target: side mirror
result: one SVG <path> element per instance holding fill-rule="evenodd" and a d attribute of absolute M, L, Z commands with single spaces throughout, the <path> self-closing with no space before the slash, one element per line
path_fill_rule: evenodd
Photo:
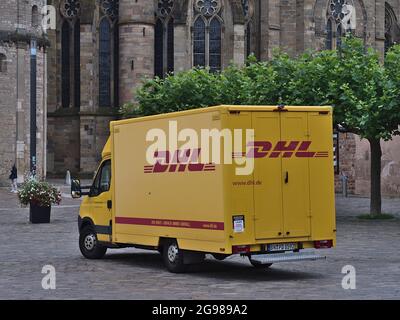
<path fill-rule="evenodd" d="M 71 182 L 71 194 L 72 198 L 77 199 L 75 198 L 80 198 L 82 196 L 82 192 L 81 188 L 80 181 L 79 179 L 72 179 Z"/>

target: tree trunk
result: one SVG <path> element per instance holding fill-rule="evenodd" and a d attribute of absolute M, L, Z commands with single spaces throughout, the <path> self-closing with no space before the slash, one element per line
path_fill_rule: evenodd
<path fill-rule="evenodd" d="M 368 139 L 370 143 L 371 156 L 370 177 L 371 175 L 370 204 L 370 215 L 381 215 L 381 158 L 382 154 L 380 142 L 380 139 L 370 138 L 372 139 Z"/>

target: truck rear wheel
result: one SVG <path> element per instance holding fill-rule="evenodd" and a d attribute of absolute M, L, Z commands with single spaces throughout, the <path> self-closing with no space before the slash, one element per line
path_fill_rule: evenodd
<path fill-rule="evenodd" d="M 249 255 L 249 261 L 255 268 L 260 269 L 265 269 L 269 268 L 272 264 L 272 263 L 265 264 L 261 264 L 261 263 L 254 261 Z"/>
<path fill-rule="evenodd" d="M 230 256 L 227 254 L 213 253 L 212 256 L 217 260 L 222 261 L 228 257 Z"/>
<path fill-rule="evenodd" d="M 107 247 L 103 246 L 99 243 L 97 239 L 97 235 L 92 226 L 87 226 L 80 232 L 79 241 L 79 247 L 81 252 L 83 256 L 89 259 L 101 259 L 105 254 L 107 250 Z"/>
<path fill-rule="evenodd" d="M 184 264 L 183 255 L 183 251 L 179 249 L 178 245 L 176 241 L 177 240 L 169 240 L 167 241 L 166 241 L 163 247 L 162 254 L 164 262 L 165 265 L 170 272 L 176 273 L 180 273 L 185 271 L 186 269 L 186 265 Z"/>

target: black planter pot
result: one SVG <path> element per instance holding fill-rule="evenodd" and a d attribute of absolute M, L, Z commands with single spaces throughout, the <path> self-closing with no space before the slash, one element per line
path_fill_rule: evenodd
<path fill-rule="evenodd" d="M 39 206 L 31 204 L 30 205 L 30 214 L 29 219 L 31 223 L 50 223 L 50 218 L 51 206 L 47 207 Z"/>

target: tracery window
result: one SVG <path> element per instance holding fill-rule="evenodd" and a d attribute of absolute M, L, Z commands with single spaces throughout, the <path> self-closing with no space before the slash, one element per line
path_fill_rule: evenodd
<path fill-rule="evenodd" d="M 118 20 L 119 0 L 101 0 L 100 5 L 102 18 L 101 16 L 99 27 L 99 76 L 98 99 L 99 107 L 119 107 L 119 85 L 118 81 L 119 77 L 119 33 L 117 21 Z"/>
<path fill-rule="evenodd" d="M 196 0 L 194 3 L 194 12 L 195 14 L 192 35 L 193 39 L 193 65 L 199 67 L 209 67 L 212 72 L 220 71 L 222 63 L 221 59 L 222 45 L 222 35 L 221 0 Z"/>
<path fill-rule="evenodd" d="M 173 16 L 174 0 L 158 0 L 158 4 L 156 12 L 155 39 L 154 54 L 155 54 L 154 61 L 154 74 L 162 79 L 166 73 L 174 72 L 174 21 Z"/>
<path fill-rule="evenodd" d="M 327 11 L 327 21 L 326 32 L 327 36 L 326 41 L 326 49 L 335 49 L 340 48 L 342 42 L 341 37 L 347 32 L 353 32 L 356 28 L 356 13 L 354 4 L 352 0 L 330 0 Z"/>
<path fill-rule="evenodd" d="M 60 9 L 62 16 L 66 17 L 67 18 L 73 18 L 77 17 L 80 13 L 80 0 L 62 0 L 60 4 Z"/>
<path fill-rule="evenodd" d="M 60 4 L 60 13 L 63 20 L 61 26 L 61 106 L 65 108 L 73 107 L 80 108 L 80 22 L 79 18 L 80 14 L 80 0 L 62 0 Z"/>

